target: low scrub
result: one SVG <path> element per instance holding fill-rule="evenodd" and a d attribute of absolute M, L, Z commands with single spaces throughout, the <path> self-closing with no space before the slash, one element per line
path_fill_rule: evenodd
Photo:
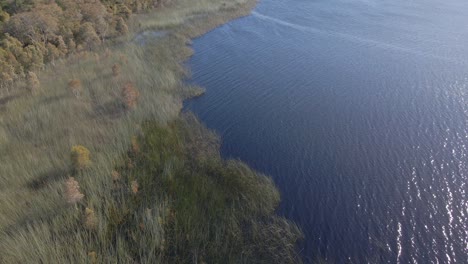
<path fill-rule="evenodd" d="M 118 170 L 124 184 L 113 190 L 115 199 L 109 213 L 114 216 L 106 226 L 108 249 L 124 248 L 134 261 L 141 263 L 148 263 L 155 260 L 164 263 L 299 263 L 294 246 L 301 235 L 296 226 L 281 217 L 275 216 L 274 212 L 280 200 L 279 194 L 271 179 L 252 170 L 242 162 L 234 160 L 224 161 L 219 156 L 215 136 L 203 128 L 191 115 L 185 119 L 173 122 L 166 126 L 161 126 L 154 122 L 144 122 L 142 130 L 143 136 L 139 138 L 140 152 L 129 151 Z M 118 236 L 126 237 L 121 244 L 116 244 Z M 129 158 L 133 163 L 132 167 L 127 166 Z M 161 235 L 157 237 L 153 236 L 154 231 Z M 212 142 L 213 144 L 199 144 L 202 142 Z M 133 245 L 141 245 L 137 249 Z"/>

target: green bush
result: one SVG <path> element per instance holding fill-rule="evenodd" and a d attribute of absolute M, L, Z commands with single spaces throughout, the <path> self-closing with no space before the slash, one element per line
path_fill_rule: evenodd
<path fill-rule="evenodd" d="M 143 213 L 150 208 L 155 208 L 159 204 L 165 204 L 166 216 L 160 218 L 164 235 L 157 249 L 147 247 L 138 249 L 138 253 L 133 256 L 139 262 L 156 254 L 161 261 L 169 263 L 191 263 L 195 260 L 208 263 L 296 263 L 301 262 L 295 252 L 295 244 L 302 235 L 295 225 L 280 217 L 276 216 L 274 212 L 280 200 L 279 193 L 270 178 L 257 173 L 241 162 L 233 160 L 223 161 L 215 151 L 216 145 L 206 146 L 196 145 L 204 155 L 195 155 L 191 150 L 202 135 L 204 142 L 209 142 L 213 134 L 206 134 L 201 127 L 194 119 L 189 117 L 185 120 L 179 120 L 164 127 L 152 122 L 146 122 L 143 126 L 144 137 L 139 138 L 141 151 L 137 154 L 129 150 L 130 157 L 136 164 L 131 168 L 123 164 L 119 170 L 130 187 L 137 181 L 139 187 L 138 192 L 127 192 L 126 201 L 120 209 L 112 209 L 116 218 L 111 223 L 110 231 L 124 234 L 133 233 L 127 246 L 132 252 L 132 243 L 141 242 L 151 244 L 151 238 L 145 234 L 145 228 L 137 212 Z"/>

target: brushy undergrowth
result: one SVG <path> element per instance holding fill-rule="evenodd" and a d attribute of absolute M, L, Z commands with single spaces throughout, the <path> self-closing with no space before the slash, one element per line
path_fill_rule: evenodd
<path fill-rule="evenodd" d="M 300 232 L 295 225 L 280 217 L 274 215 L 274 211 L 279 202 L 279 194 L 270 178 L 255 172 L 239 161 L 223 161 L 217 152 L 218 146 L 216 137 L 201 126 L 191 115 L 162 126 L 154 122 L 143 122 L 138 151 L 130 150 L 117 167 L 117 171 L 121 177 L 115 182 L 112 191 L 115 205 L 109 208 L 107 224 L 103 229 L 107 249 L 120 247 L 129 253 L 130 257 L 140 263 L 252 263 L 299 263 L 294 247 L 300 236 Z M 106 252 L 98 252 L 98 257 Z"/>
<path fill-rule="evenodd" d="M 116 43 L 107 43 L 99 50 L 76 54 L 65 60 L 58 60 L 37 75 L 37 86 L 34 93 L 30 92 L 31 82 L 17 83 L 16 89 L 0 98 L 0 263 L 176 263 L 271 262 L 272 258 L 281 262 L 295 262 L 293 251 L 294 243 L 298 236 L 297 229 L 285 220 L 272 214 L 279 197 L 270 180 L 252 171 L 238 161 L 222 161 L 213 147 L 217 141 L 202 127 L 193 121 L 181 121 L 179 116 L 183 99 L 200 94 L 200 90 L 184 84 L 182 80 L 188 72 L 179 64 L 193 52 L 187 46 L 191 37 L 198 35 L 225 21 L 247 13 L 252 2 L 240 0 L 227 2 L 219 0 L 176 0 L 166 8 L 136 18 L 130 25 L 130 34 Z M 140 43 L 136 41 L 137 31 L 146 29 L 165 30 L 163 36 Z M 132 85 L 131 93 L 122 93 L 128 84 Z M 84 146 L 87 150 L 73 151 L 73 146 Z"/>

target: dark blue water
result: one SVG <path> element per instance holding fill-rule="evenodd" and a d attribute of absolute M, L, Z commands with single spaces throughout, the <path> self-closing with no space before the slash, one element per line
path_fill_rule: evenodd
<path fill-rule="evenodd" d="M 206 95 L 186 103 L 186 107 L 198 114 L 208 127 L 215 129 L 223 138 L 222 154 L 227 157 L 239 158 L 260 171 L 272 176 L 282 193 L 282 203 L 279 212 L 293 220 L 303 229 L 306 239 L 300 246 L 301 253 L 309 263 L 319 256 L 335 263 L 468 263 L 468 0 L 380 0 L 263 0 L 250 16 L 233 21 L 195 40 L 193 44 L 196 53 L 189 63 L 193 73 L 193 82 L 207 88 Z"/>

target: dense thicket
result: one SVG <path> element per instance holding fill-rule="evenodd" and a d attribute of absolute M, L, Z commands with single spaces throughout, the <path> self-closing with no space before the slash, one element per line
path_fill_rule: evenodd
<path fill-rule="evenodd" d="M 11 85 L 13 81 L 26 76 L 27 72 L 33 72 L 39 70 L 46 62 L 51 62 L 72 52 L 90 49 L 107 39 L 128 33 L 127 21 L 133 12 L 139 12 L 160 5 L 162 0 L 0 0 L 0 29 L 1 33 L 0 40 L 0 89 L 3 90 Z"/>
<path fill-rule="evenodd" d="M 113 195 L 115 200 L 107 213 L 108 217 L 105 240 L 99 242 L 103 251 L 96 254 L 105 256 L 109 252 L 124 250 L 132 261 L 139 263 L 301 263 L 294 248 L 301 234 L 294 224 L 281 217 L 275 215 L 275 210 L 280 200 L 279 193 L 270 178 L 257 173 L 241 162 L 233 160 L 225 161 L 219 156 L 217 137 L 200 125 L 193 116 L 189 115 L 164 127 L 152 122 L 145 122 L 142 126 L 142 136 L 132 142 L 132 148 L 115 173 Z"/>

